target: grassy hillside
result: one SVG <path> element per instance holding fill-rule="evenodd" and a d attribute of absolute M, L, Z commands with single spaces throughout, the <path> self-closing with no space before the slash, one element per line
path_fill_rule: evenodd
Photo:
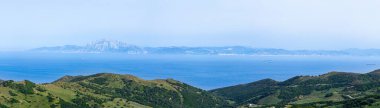
<path fill-rule="evenodd" d="M 156 80 L 143 80 L 130 75 L 122 75 L 103 73 L 87 76 L 66 76 L 50 84 L 35 84 L 29 81 L 16 82 L 12 81 L 5 81 L 0 83 L 0 108 L 47 108 L 51 107 L 64 108 L 147 108 L 151 107 L 158 108 L 203 108 L 224 107 L 228 107 L 227 102 L 217 96 L 200 89 L 191 86 L 181 82 L 170 79 Z"/>
<path fill-rule="evenodd" d="M 380 99 L 380 71 L 378 70 L 364 74 L 341 72 L 331 72 L 323 75 L 315 76 L 297 76 L 282 82 L 279 82 L 269 79 L 262 80 L 251 83 L 216 89 L 209 91 L 215 94 L 225 97 L 225 98 L 236 102 L 236 106 L 246 107 L 249 106 L 261 107 L 274 106 L 282 107 L 286 106 L 299 107 L 301 108 L 306 107 L 325 107 L 329 106 L 346 107 L 378 107 Z"/>
<path fill-rule="evenodd" d="M 329 107 L 334 108 L 355 108 L 360 107 L 375 108 L 380 107 L 380 69 L 379 70 L 364 74 L 341 72 L 332 72 L 317 76 L 297 76 L 281 82 L 270 79 L 265 79 L 250 83 L 206 91 L 172 79 L 145 80 L 129 75 L 122 75 L 106 73 L 102 73 L 88 76 L 65 76 L 51 83 L 43 84 L 38 84 L 28 81 L 22 81 L 18 82 L 12 81 L 0 81 L 0 108 L 221 108 L 236 107 L 240 108 L 251 107 L 269 107 L 273 106 L 278 107 L 309 108 Z"/>

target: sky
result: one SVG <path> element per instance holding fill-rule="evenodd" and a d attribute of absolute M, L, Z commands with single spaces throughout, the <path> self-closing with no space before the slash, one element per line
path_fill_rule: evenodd
<path fill-rule="evenodd" d="M 376 0 L 1 0 L 0 5 L 0 51 L 9 51 L 24 50 L 36 47 L 66 45 L 66 44 L 81 45 L 100 39 L 118 40 L 141 46 L 224 46 L 237 45 L 264 48 L 305 49 L 315 49 L 380 48 L 380 7 L 380 1 Z"/>

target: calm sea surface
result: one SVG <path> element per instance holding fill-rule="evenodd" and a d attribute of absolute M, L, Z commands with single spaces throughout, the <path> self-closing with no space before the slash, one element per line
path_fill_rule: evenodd
<path fill-rule="evenodd" d="M 135 55 L 113 54 L 74 54 L 20 53 L 0 53 L 0 79 L 7 80 L 22 80 L 26 79 L 34 82 L 41 83 L 51 82 L 65 75 L 86 75 L 104 72 L 112 73 L 131 74 L 144 79 L 157 79 L 172 78 L 205 89 L 210 89 L 255 81 L 266 78 L 271 78 L 280 81 L 299 75 L 317 75 L 326 73 L 330 71 L 341 71 L 365 73 L 376 69 L 380 69 L 380 57 L 367 57 L 363 56 L 359 57 L 343 56 L 206 56 L 184 55 Z"/>

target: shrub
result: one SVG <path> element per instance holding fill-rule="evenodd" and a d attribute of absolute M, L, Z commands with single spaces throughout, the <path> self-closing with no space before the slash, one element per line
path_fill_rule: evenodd
<path fill-rule="evenodd" d="M 328 93 L 323 97 L 329 97 L 333 96 L 333 93 Z"/>

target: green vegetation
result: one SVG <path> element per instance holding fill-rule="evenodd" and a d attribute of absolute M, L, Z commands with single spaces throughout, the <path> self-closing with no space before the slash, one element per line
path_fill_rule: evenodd
<path fill-rule="evenodd" d="M 210 92 L 236 102 L 235 106 L 246 107 L 252 106 L 257 107 L 268 107 L 272 106 L 283 107 L 287 107 L 304 108 L 308 107 L 312 108 L 317 107 L 343 107 L 347 108 L 354 107 L 380 107 L 380 69 L 366 74 L 362 74 L 341 72 L 331 72 L 323 75 L 315 76 L 297 76 L 282 82 L 278 82 L 270 79 L 261 80 L 256 82 L 245 84 L 211 90 Z"/>
<path fill-rule="evenodd" d="M 103 73 L 87 76 L 66 76 L 50 84 L 36 84 L 29 81 L 13 82 L 15 81 L 4 81 L 0 83 L 0 108 L 9 108 L 7 107 L 16 108 L 152 108 L 150 107 L 159 108 L 206 108 L 229 107 L 226 101 L 219 97 L 206 91 L 196 88 L 181 82 L 170 79 L 160 80 L 143 80 L 130 75 L 120 75 L 114 74 Z"/>
<path fill-rule="evenodd" d="M 323 75 L 315 76 L 297 76 L 281 82 L 270 79 L 265 79 L 251 83 L 222 88 L 206 91 L 172 79 L 145 80 L 129 75 L 123 75 L 104 73 L 87 76 L 66 76 L 52 83 L 44 84 L 38 84 L 28 81 L 24 81 L 16 82 L 11 80 L 0 82 L 0 108 L 225 108 L 236 107 L 240 108 L 253 107 L 262 107 L 260 108 L 273 107 L 302 108 L 319 108 L 323 107 L 332 108 L 376 108 L 380 107 L 380 69 L 366 74 L 360 74 L 340 72 L 331 72 Z"/>

